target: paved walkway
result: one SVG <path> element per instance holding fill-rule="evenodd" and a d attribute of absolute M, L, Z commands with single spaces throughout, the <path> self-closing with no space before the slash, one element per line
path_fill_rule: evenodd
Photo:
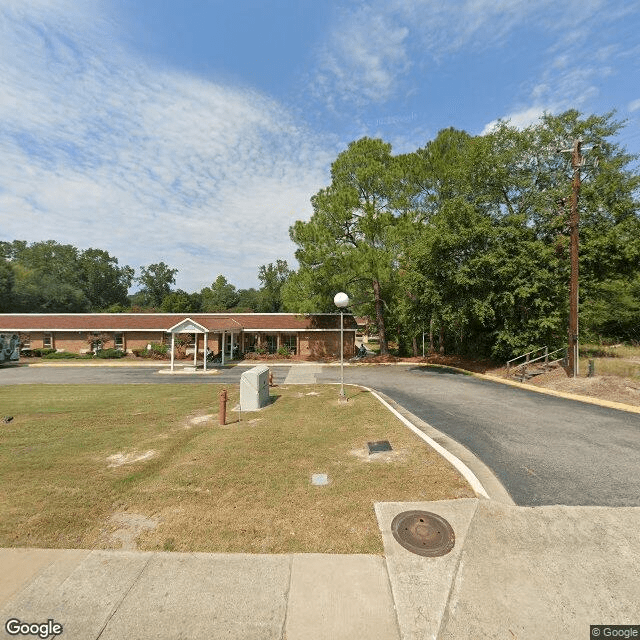
<path fill-rule="evenodd" d="M 323 365 L 303 365 L 301 366 L 291 366 L 284 381 L 285 384 L 315 384 L 319 376 L 323 370 Z"/>
<path fill-rule="evenodd" d="M 375 507 L 384 542 L 385 557 L 365 555 L 331 555 L 315 554 L 269 555 L 13 549 L 0 550 L 0 602 L 1 638 L 11 638 L 4 625 L 10 618 L 29 623 L 60 623 L 64 640 L 183 639 L 338 640 L 360 638 L 386 640 L 428 638 L 467 640 L 482 638 L 589 638 L 589 624 L 639 624 L 640 562 L 640 508 L 558 507 L 516 507 L 489 500 L 464 499 L 426 503 L 377 503 Z M 455 531 L 455 546 L 449 554 L 434 559 L 416 555 L 402 548 L 391 535 L 391 521 L 398 512 L 420 508 L 446 517 Z"/>

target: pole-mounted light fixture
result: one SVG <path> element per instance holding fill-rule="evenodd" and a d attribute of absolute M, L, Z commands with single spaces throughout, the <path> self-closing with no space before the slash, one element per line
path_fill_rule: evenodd
<path fill-rule="evenodd" d="M 344 308 L 348 306 L 350 301 L 348 295 L 343 292 L 339 292 L 334 297 L 334 303 L 340 310 L 340 351 L 341 373 L 341 382 L 340 399 L 345 400 L 346 398 L 344 390 L 344 340 L 343 318 Z"/>

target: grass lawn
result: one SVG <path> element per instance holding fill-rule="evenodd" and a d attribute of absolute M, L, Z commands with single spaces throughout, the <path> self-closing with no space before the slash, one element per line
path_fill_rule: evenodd
<path fill-rule="evenodd" d="M 632 362 L 611 357 L 602 357 L 598 358 L 591 358 L 594 362 L 595 375 L 612 375 L 631 379 L 640 377 L 640 361 Z M 579 368 L 581 377 L 587 376 L 589 367 L 589 358 L 580 358 Z"/>
<path fill-rule="evenodd" d="M 377 402 L 370 393 L 348 386 L 349 403 L 339 405 L 336 386 L 284 386 L 271 388 L 273 403 L 261 411 L 241 415 L 228 411 L 228 426 L 217 426 L 218 385 L 23 385 L 0 388 L 0 414 L 15 416 L 9 424 L 0 423 L 0 546 L 67 548 L 120 548 L 125 540 L 144 550 L 277 553 L 286 552 L 382 553 L 382 544 L 373 509 L 374 501 L 421 501 L 474 496 L 471 489 L 455 470 Z M 367 441 L 390 440 L 392 453 L 367 455 Z M 328 474 L 329 484 L 317 487 L 310 482 L 313 473 Z M 229 408 L 238 403 L 238 386 L 230 386 Z"/>

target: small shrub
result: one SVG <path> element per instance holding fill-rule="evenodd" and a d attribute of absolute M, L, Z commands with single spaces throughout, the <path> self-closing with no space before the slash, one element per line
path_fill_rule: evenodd
<path fill-rule="evenodd" d="M 169 352 L 169 346 L 157 343 L 151 343 L 151 349 L 148 349 L 145 347 L 137 349 L 133 349 L 133 354 L 137 357 L 148 359 L 167 359 Z"/>
<path fill-rule="evenodd" d="M 33 349 L 32 352 L 33 356 L 38 357 L 44 357 L 53 353 L 56 353 L 56 349 L 49 349 L 42 348 L 38 349 Z"/>
<path fill-rule="evenodd" d="M 103 359 L 118 359 L 123 357 L 126 355 L 124 351 L 112 348 L 110 349 L 104 349 L 100 350 L 96 353 L 96 357 Z"/>
<path fill-rule="evenodd" d="M 93 354 L 82 354 L 71 352 L 56 352 L 54 351 L 43 356 L 42 355 L 43 359 L 53 360 L 72 359 L 93 359 Z"/>
<path fill-rule="evenodd" d="M 283 346 L 277 349 L 277 355 L 282 357 L 289 358 L 291 357 L 291 352 L 288 347 Z"/>

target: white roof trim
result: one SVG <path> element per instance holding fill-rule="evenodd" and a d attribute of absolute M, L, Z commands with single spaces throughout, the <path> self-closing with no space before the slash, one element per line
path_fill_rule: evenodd
<path fill-rule="evenodd" d="M 209 333 L 209 329 L 188 317 L 183 320 L 175 325 L 171 327 L 166 331 L 169 333 Z"/>

